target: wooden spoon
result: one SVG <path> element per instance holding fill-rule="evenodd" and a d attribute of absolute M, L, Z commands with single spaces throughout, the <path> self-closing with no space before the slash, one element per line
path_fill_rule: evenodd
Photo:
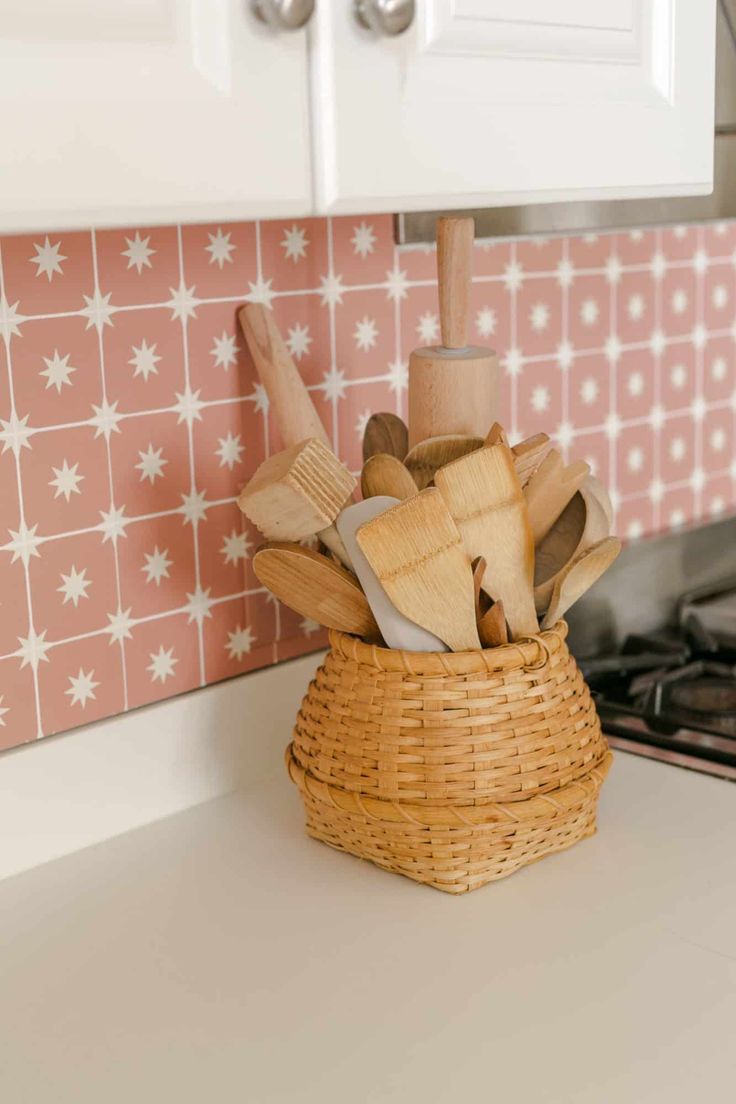
<path fill-rule="evenodd" d="M 376 495 L 391 496 L 401 501 L 417 493 L 417 487 L 411 475 L 403 463 L 391 454 L 377 453 L 372 456 L 365 462 L 361 477 L 362 498 L 366 499 Z"/>
<path fill-rule="evenodd" d="M 535 550 L 534 596 L 537 612 L 541 613 L 546 610 L 550 602 L 556 579 L 560 571 L 576 556 L 609 535 L 610 531 L 607 515 L 598 498 L 592 493 L 586 481 L 573 497 L 548 534 Z"/>
<path fill-rule="evenodd" d="M 478 556 L 472 562 L 471 566 L 473 575 L 474 593 L 474 599 L 476 623 L 478 625 L 485 611 L 484 602 L 488 602 L 482 590 L 482 582 L 486 569 L 486 561 L 482 556 Z"/>
<path fill-rule="evenodd" d="M 446 435 L 426 439 L 409 450 L 404 462 L 420 491 L 431 483 L 437 471 L 446 464 L 482 447 L 485 441 L 482 437 L 460 435 Z"/>
<path fill-rule="evenodd" d="M 480 645 L 476 626 L 473 581 L 469 558 L 457 528 L 437 488 L 428 488 L 361 526 L 356 535 L 358 543 L 394 605 L 405 615 L 442 640 L 454 651 L 477 649 Z"/>
<path fill-rule="evenodd" d="M 502 443 L 473 452 L 437 471 L 435 479 L 471 557 L 482 555 L 488 564 L 482 587 L 493 599 L 502 601 L 513 639 L 538 633 L 538 626 L 533 597 L 534 548 L 522 490 L 515 472 L 511 451 Z"/>
<path fill-rule="evenodd" d="M 363 439 L 363 458 L 364 462 L 368 460 L 374 455 L 381 453 L 393 456 L 398 460 L 403 461 L 408 451 L 408 431 L 406 425 L 398 415 L 388 412 L 374 413 L 367 422 Z"/>
<path fill-rule="evenodd" d="M 479 636 L 483 647 L 494 647 L 508 644 L 508 633 L 502 601 L 496 601 L 485 613 L 478 623 Z"/>
<path fill-rule="evenodd" d="M 560 620 L 571 606 L 595 583 L 614 561 L 621 551 L 621 541 L 615 537 L 606 537 L 575 557 L 558 575 L 555 582 L 550 604 L 541 626 L 542 629 L 549 629 Z"/>
<path fill-rule="evenodd" d="M 588 475 L 590 470 L 588 464 L 581 460 L 567 466 L 559 452 L 553 448 L 529 478 L 524 491 L 535 547 L 545 537 Z"/>
<path fill-rule="evenodd" d="M 281 601 L 296 612 L 327 627 L 358 635 L 372 641 L 380 640 L 380 633 L 366 598 L 355 576 L 327 557 L 295 543 L 283 542 L 269 542 L 259 548 L 253 558 L 253 570 L 260 582 Z"/>

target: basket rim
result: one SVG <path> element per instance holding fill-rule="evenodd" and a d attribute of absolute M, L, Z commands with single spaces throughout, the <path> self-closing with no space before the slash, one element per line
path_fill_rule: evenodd
<path fill-rule="evenodd" d="M 545 668 L 551 657 L 564 647 L 568 631 L 567 623 L 562 619 L 551 628 L 509 644 L 489 648 L 463 652 L 415 652 L 389 648 L 367 643 L 358 637 L 330 628 L 328 635 L 331 650 L 346 658 L 381 671 L 415 675 L 455 676 L 523 669 L 529 671 Z"/>
<path fill-rule="evenodd" d="M 300 789 L 316 800 L 348 813 L 358 813 L 376 820 L 407 823 L 425 827 L 478 827 L 486 825 L 514 825 L 548 819 L 568 812 L 596 796 L 612 764 L 613 755 L 609 749 L 603 760 L 582 779 L 572 782 L 551 793 L 534 795 L 523 801 L 476 806 L 429 806 L 407 804 L 370 797 L 349 791 L 318 780 L 297 763 L 290 743 L 284 754 L 289 777 Z"/>

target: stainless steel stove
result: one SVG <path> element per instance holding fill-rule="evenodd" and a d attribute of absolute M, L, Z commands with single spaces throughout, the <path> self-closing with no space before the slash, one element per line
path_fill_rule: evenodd
<path fill-rule="evenodd" d="M 716 539 L 725 535 L 729 543 L 720 546 L 711 563 L 696 563 L 691 554 L 694 545 L 707 546 L 703 530 L 628 548 L 623 573 L 608 581 L 608 593 L 577 615 L 572 627 L 571 644 L 595 698 L 602 723 L 612 746 L 699 771 L 736 781 L 736 530 L 733 523 L 712 528 Z M 576 638 L 590 631 L 594 615 L 599 618 L 594 628 L 605 641 L 591 655 Z M 674 594 L 685 579 L 695 576 L 700 584 L 694 589 Z M 730 563 L 731 574 L 700 583 L 710 570 L 720 572 Z M 653 592 L 650 602 L 640 600 L 648 580 Z M 615 617 L 604 619 L 613 599 L 616 604 Z"/>

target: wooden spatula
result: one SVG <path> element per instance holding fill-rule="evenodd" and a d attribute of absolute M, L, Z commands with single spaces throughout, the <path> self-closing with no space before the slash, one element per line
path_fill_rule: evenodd
<path fill-rule="evenodd" d="M 417 493 L 416 483 L 403 463 L 391 454 L 377 453 L 370 457 L 364 464 L 361 476 L 361 491 L 364 499 L 379 495 L 394 497 L 399 500 L 403 500 Z"/>
<path fill-rule="evenodd" d="M 435 481 L 460 532 L 470 557 L 483 556 L 488 564 L 482 587 L 495 601 L 502 600 L 512 640 L 538 632 L 533 593 L 534 549 L 523 495 L 514 468 L 511 452 L 502 442 L 476 451 L 442 468 L 436 473 Z"/>
<path fill-rule="evenodd" d="M 567 467 L 558 450 L 552 449 L 533 473 L 528 481 L 524 490 L 532 533 L 535 546 L 543 540 L 590 472 L 589 465 L 580 459 Z"/>
<path fill-rule="evenodd" d="M 408 451 L 408 431 L 406 425 L 398 415 L 388 412 L 381 412 L 371 415 L 366 425 L 363 440 L 363 458 L 364 462 L 368 460 L 374 455 L 380 453 L 393 456 L 398 460 L 403 461 Z"/>
<path fill-rule="evenodd" d="M 240 325 L 279 428 L 284 446 L 289 447 L 307 438 L 319 438 L 329 447 L 330 441 L 306 387 L 282 338 L 271 311 L 260 304 L 252 303 L 243 306 L 237 313 Z"/>
<path fill-rule="evenodd" d="M 355 576 L 325 556 L 297 544 L 282 542 L 270 542 L 259 548 L 253 557 L 252 566 L 257 579 L 281 601 L 298 613 L 327 627 L 358 635 L 374 642 L 380 639 L 380 633 L 365 596 Z"/>
<path fill-rule="evenodd" d="M 447 651 L 444 642 L 401 613 L 390 600 L 356 540 L 356 532 L 359 527 L 382 514 L 392 507 L 398 505 L 398 500 L 387 496 L 375 496 L 344 509 L 337 518 L 336 527 L 344 543 L 384 639 L 389 647 L 408 651 L 423 652 Z"/>
<path fill-rule="evenodd" d="M 474 225 L 471 217 L 455 218 L 439 218 L 437 225 L 437 252 L 440 318 L 442 345 L 416 349 L 410 356 L 408 400 L 410 448 L 428 438 L 446 434 L 485 436 L 487 428 L 496 412 L 499 369 L 496 354 L 489 348 L 467 346 Z"/>
<path fill-rule="evenodd" d="M 434 488 L 429 488 L 360 527 L 356 534 L 358 543 L 393 604 L 403 613 L 445 642 L 454 652 L 480 648 L 476 626 L 473 582 L 470 560 L 457 529 L 439 492 Z"/>
<path fill-rule="evenodd" d="M 551 601 L 541 626 L 543 630 L 551 628 L 583 594 L 592 587 L 618 556 L 621 550 L 621 541 L 615 537 L 607 537 L 575 557 L 560 573 L 555 581 Z"/>
<path fill-rule="evenodd" d="M 483 647 L 494 647 L 503 645 L 508 643 L 508 634 L 502 601 L 498 601 L 493 603 L 482 617 L 478 623 L 479 636 Z"/>
<path fill-rule="evenodd" d="M 438 469 L 448 463 L 482 447 L 484 442 L 482 437 L 458 435 L 444 435 L 425 440 L 414 446 L 407 455 L 404 462 L 419 490 L 423 489 L 431 483 Z"/>
<path fill-rule="evenodd" d="M 301 540 L 320 532 L 333 523 L 345 501 L 355 488 L 357 481 L 320 438 L 310 438 L 265 459 L 239 496 L 238 504 L 252 523 L 269 539 Z"/>
<path fill-rule="evenodd" d="M 551 441 L 547 433 L 539 433 L 516 444 L 512 449 L 515 467 L 520 483 L 523 489 L 529 480 L 551 448 Z"/>

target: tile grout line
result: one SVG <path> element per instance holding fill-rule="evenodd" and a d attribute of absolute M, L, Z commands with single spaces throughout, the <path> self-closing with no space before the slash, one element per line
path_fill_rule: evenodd
<path fill-rule="evenodd" d="M 43 653 L 39 656 L 35 651 L 36 636 L 33 613 L 33 605 L 29 562 L 30 554 L 20 554 L 23 566 L 27 608 L 30 658 L 24 658 L 21 668 L 28 662 L 31 668 L 36 719 L 36 739 L 43 737 L 38 666 Z M 15 460 L 16 482 L 18 498 L 20 532 L 25 535 L 26 531 L 25 510 L 20 455 L 20 447 L 16 445 L 13 450 Z M 10 415 L 13 422 L 17 421 L 11 350 L 11 334 L 9 328 L 4 336 L 8 382 L 11 407 Z M 5 284 L 2 251 L 2 240 L 0 240 L 0 302 L 7 301 L 5 295 Z"/>
<path fill-rule="evenodd" d="M 524 361 L 518 348 L 517 289 L 515 283 L 510 289 L 510 347 L 515 353 L 519 354 L 520 364 L 519 372 L 523 370 Z M 510 415 L 511 431 L 514 438 L 518 440 L 520 436 L 518 421 L 518 392 L 517 373 L 513 372 L 509 374 L 510 386 Z M 510 264 L 515 267 L 517 261 L 517 251 L 516 242 L 512 242 L 510 248 Z M 498 383 L 502 384 L 503 377 Z"/>
<path fill-rule="evenodd" d="M 258 288 L 262 286 L 263 280 L 261 225 L 260 220 L 255 220 L 254 224 L 256 259 L 256 279 Z M 278 650 L 281 637 L 281 615 L 280 606 L 277 602 L 273 603 L 274 611 L 274 638 L 271 642 L 271 651 L 272 663 L 278 663 Z M 270 458 L 270 440 L 269 411 L 270 405 L 267 401 L 261 411 L 262 416 L 264 447 L 264 458 Z"/>
<path fill-rule="evenodd" d="M 561 341 L 563 348 L 567 350 L 569 343 L 570 319 L 570 289 L 571 283 L 566 280 L 563 284 L 561 296 Z M 558 367 L 562 375 L 561 386 L 561 421 L 568 433 L 570 428 L 570 364 L 565 367 Z M 569 241 L 566 237 L 562 242 L 561 261 L 566 267 L 569 262 Z M 565 461 L 569 463 L 569 447 L 564 454 Z"/>
<path fill-rule="evenodd" d="M 653 452 L 653 479 L 657 486 L 661 485 L 662 463 L 661 451 L 663 440 L 662 429 L 654 427 L 653 432 L 655 436 Z M 653 380 L 654 386 L 654 409 L 660 409 L 662 397 L 662 353 L 653 356 L 654 366 Z M 655 332 L 661 332 L 662 324 L 662 277 L 654 280 L 654 316 Z M 655 497 L 652 504 L 652 523 L 656 532 L 661 528 L 661 498 Z M 661 228 L 655 231 L 655 252 L 660 255 L 663 245 Z"/>
<path fill-rule="evenodd" d="M 704 342 L 699 340 L 694 343 L 695 361 L 695 399 L 702 416 L 695 419 L 694 435 L 693 509 L 695 519 L 700 520 L 703 515 L 703 493 L 705 474 L 703 466 L 704 452 L 704 435 L 703 430 L 704 412 L 701 407 L 704 400 Z M 695 268 L 696 308 L 695 332 L 705 332 L 705 281 L 708 264 L 702 272 Z M 703 226 L 696 226 L 696 256 L 705 254 L 705 240 Z"/>

